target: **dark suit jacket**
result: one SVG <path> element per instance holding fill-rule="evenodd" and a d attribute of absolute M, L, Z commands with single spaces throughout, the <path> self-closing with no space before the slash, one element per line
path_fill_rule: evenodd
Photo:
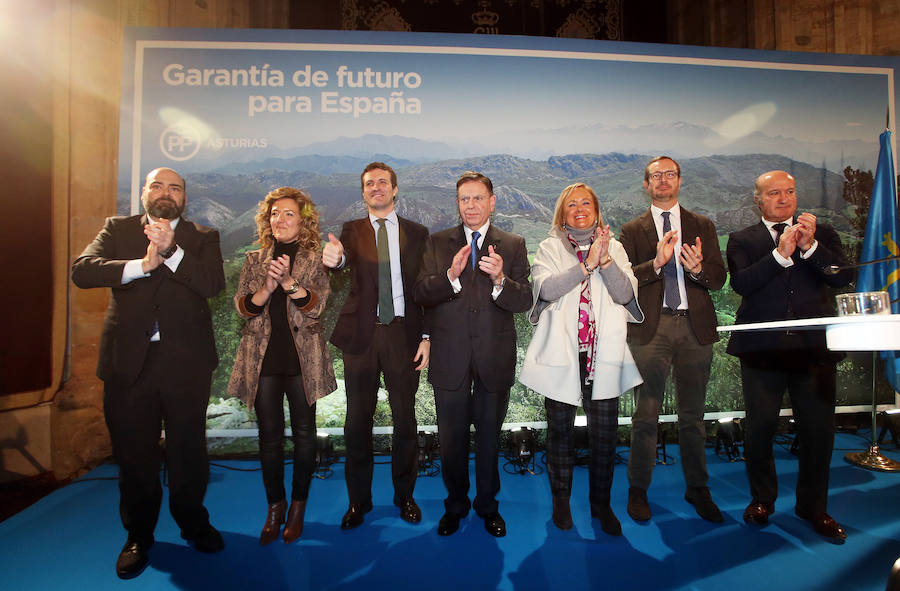
<path fill-rule="evenodd" d="M 699 344 L 709 344 L 718 340 L 716 314 L 709 291 L 719 289 L 724 285 L 726 273 L 714 225 L 709 218 L 691 212 L 681 205 L 681 244 L 694 244 L 696 238 L 700 236 L 703 256 L 702 269 L 697 279 L 693 279 L 685 269 L 684 275 L 690 324 Z M 645 316 L 643 324 L 628 324 L 628 339 L 630 343 L 640 345 L 647 344 L 656 333 L 663 302 L 665 275 L 662 269 L 658 275 L 653 268 L 658 238 L 650 209 L 624 225 L 619 238 L 627 253 L 638 282 L 638 299 Z"/>
<path fill-rule="evenodd" d="M 788 268 L 782 267 L 772 254 L 775 244 L 767 228 L 762 222 L 730 234 L 726 251 L 731 277 L 731 286 L 742 298 L 736 317 L 736 324 L 770 321 L 833 316 L 835 312 L 833 297 L 827 287 L 839 287 L 847 285 L 853 277 L 852 270 L 843 271 L 835 275 L 824 275 L 824 268 L 830 265 L 846 265 L 846 260 L 839 237 L 831 226 L 818 223 L 815 236 L 818 246 L 810 259 L 802 259 L 798 248 L 792 257 L 794 265 Z M 741 357 L 758 356 L 772 351 L 803 350 L 814 358 L 837 360 L 841 355 L 827 352 L 824 331 L 761 331 L 732 333 L 727 349 L 727 353 Z"/>
<path fill-rule="evenodd" d="M 148 241 L 142 230 L 148 219 L 144 216 L 110 217 L 95 239 L 72 264 L 72 281 L 80 288 L 111 287 L 111 297 L 104 323 L 100 346 L 97 374 L 100 379 L 123 387 L 133 384 L 141 371 L 150 343 L 154 321 L 158 321 L 163 361 L 176 372 L 211 372 L 218 362 L 209 307 L 206 301 L 220 292 L 225 284 L 218 232 L 182 219 L 175 230 L 175 241 L 186 252 L 175 274 L 163 263 L 147 277 L 121 285 L 123 267 L 129 260 L 144 258 Z"/>
<path fill-rule="evenodd" d="M 350 268 L 351 274 L 350 292 L 341 311 L 330 340 L 338 348 L 347 353 L 360 353 L 368 348 L 373 336 L 376 321 L 378 298 L 378 262 L 375 235 L 369 217 L 347 222 L 343 225 L 340 240 L 344 248 L 345 266 Z M 423 314 L 422 308 L 414 302 L 414 285 L 419 272 L 428 232 L 424 226 L 398 216 L 401 268 L 405 307 L 405 328 L 408 347 L 415 352 L 421 339 Z"/>
<path fill-rule="evenodd" d="M 511 387 L 514 381 L 516 357 L 516 335 L 513 313 L 529 311 L 532 303 L 532 290 L 528 278 L 530 270 L 524 238 L 502 231 L 491 223 L 484 239 L 480 253 L 487 253 L 489 244 L 501 255 L 506 283 L 496 300 L 491 299 L 493 284 L 489 276 L 467 265 L 460 278 L 462 290 L 455 294 L 446 275 L 455 254 L 466 244 L 465 233 L 462 225 L 433 234 L 428 239 L 421 272 L 415 287 L 415 300 L 425 307 L 426 319 L 432 342 L 429 369 L 429 380 L 435 388 L 455 390 L 461 387 L 473 364 L 488 391 L 501 392 Z"/>

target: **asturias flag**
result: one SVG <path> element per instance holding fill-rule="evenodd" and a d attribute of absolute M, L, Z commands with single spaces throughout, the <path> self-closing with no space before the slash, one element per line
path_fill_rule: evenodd
<path fill-rule="evenodd" d="M 862 262 L 900 255 L 900 225 L 898 225 L 898 213 L 896 184 L 891 145 L 891 132 L 887 130 L 880 135 L 880 152 L 870 204 L 867 224 L 861 258 Z M 900 313 L 900 261 L 890 261 L 862 267 L 858 276 L 857 287 L 858 291 L 875 291 L 886 290 L 892 303 L 891 307 L 894 314 Z M 882 353 L 887 379 L 895 391 L 900 391 L 900 356 L 898 351 L 886 351 Z"/>

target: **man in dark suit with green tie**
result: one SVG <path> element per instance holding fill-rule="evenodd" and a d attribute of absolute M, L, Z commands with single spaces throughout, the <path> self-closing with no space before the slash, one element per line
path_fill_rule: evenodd
<path fill-rule="evenodd" d="M 339 240 L 331 234 L 323 250 L 323 264 L 330 269 L 350 268 L 350 290 L 330 339 L 343 353 L 347 414 L 344 428 L 347 453 L 345 472 L 349 504 L 341 522 L 341 529 L 352 529 L 362 524 L 366 513 L 372 509 L 373 447 L 372 431 L 380 377 L 384 376 L 393 421 L 392 456 L 393 503 L 399 507 L 401 518 L 410 523 L 421 522 L 421 511 L 413 497 L 418 470 L 415 400 L 419 382 L 419 371 L 428 366 L 430 346 L 422 327 L 423 311 L 413 300 L 414 283 L 419 272 L 428 231 L 422 225 L 397 215 L 395 203 L 399 190 L 395 171 L 384 162 L 371 162 L 361 174 L 361 188 L 368 216 L 344 223 Z"/>

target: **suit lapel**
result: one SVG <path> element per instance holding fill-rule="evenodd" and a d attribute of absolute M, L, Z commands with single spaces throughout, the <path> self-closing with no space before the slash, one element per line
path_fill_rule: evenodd
<path fill-rule="evenodd" d="M 643 229 L 648 248 L 654 252 L 656 251 L 656 246 L 659 241 L 659 238 L 651 210 L 648 209 L 643 216 L 640 223 Z"/>
<path fill-rule="evenodd" d="M 359 245 L 358 254 L 361 270 L 368 276 L 368 280 L 373 281 L 377 285 L 378 274 L 377 261 L 378 257 L 375 233 L 368 216 L 357 221 L 356 228 L 357 238 Z"/>
<path fill-rule="evenodd" d="M 401 262 L 403 258 L 403 253 L 407 245 L 408 237 L 406 232 L 405 223 L 406 220 L 397 216 L 398 224 L 399 244 L 399 248 L 401 255 Z"/>
<path fill-rule="evenodd" d="M 456 229 L 456 233 L 450 243 L 449 256 L 448 260 L 452 261 L 457 252 L 462 248 L 467 245 L 466 234 L 464 230 L 464 227 L 461 223 Z M 460 277 L 461 281 L 468 280 L 474 275 L 471 268 L 471 263 L 467 262 Z"/>
<path fill-rule="evenodd" d="M 495 252 L 500 252 L 500 240 L 499 233 L 495 228 L 493 222 L 489 227 L 482 245 L 481 252 L 482 255 L 487 255 L 489 251 L 488 247 L 493 245 Z"/>
<path fill-rule="evenodd" d="M 696 219 L 692 213 L 681 206 L 681 239 L 682 245 L 689 244 L 693 244 L 698 234 L 698 229 L 696 223 Z"/>

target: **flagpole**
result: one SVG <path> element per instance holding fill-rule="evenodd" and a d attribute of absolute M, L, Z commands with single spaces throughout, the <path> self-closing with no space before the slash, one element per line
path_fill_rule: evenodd
<path fill-rule="evenodd" d="M 900 472 L 900 463 L 882 454 L 877 439 L 877 404 L 876 394 L 877 362 L 879 355 L 878 351 L 872 351 L 872 441 L 867 451 L 850 452 L 845 455 L 845 461 L 860 467 L 872 470 L 886 472 Z"/>
<path fill-rule="evenodd" d="M 890 103 L 886 115 L 886 129 L 880 140 L 879 157 L 872 197 L 869 206 L 869 216 L 861 258 L 874 262 L 873 251 L 869 247 L 873 238 L 883 233 L 885 228 L 876 224 L 880 221 L 877 216 L 885 217 L 883 204 L 885 197 L 893 201 L 893 218 L 896 218 L 897 206 L 897 198 L 895 170 L 892 146 L 893 135 L 890 129 Z M 900 472 L 900 463 L 881 454 L 877 438 L 877 381 L 879 352 L 872 351 L 872 440 L 868 450 L 860 452 L 850 452 L 845 455 L 845 460 L 855 465 L 868 469 L 887 472 Z M 872 282 L 875 275 L 874 267 L 866 267 L 866 279 L 860 278 L 857 282 L 857 288 L 866 291 L 878 289 L 882 284 Z M 896 228 L 896 219 L 892 219 L 893 225 L 888 226 L 889 233 L 884 235 L 898 239 Z M 889 164 L 882 160 L 885 150 L 888 150 Z M 889 135 L 887 143 L 883 138 L 885 134 Z"/>

